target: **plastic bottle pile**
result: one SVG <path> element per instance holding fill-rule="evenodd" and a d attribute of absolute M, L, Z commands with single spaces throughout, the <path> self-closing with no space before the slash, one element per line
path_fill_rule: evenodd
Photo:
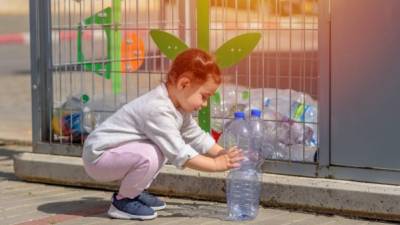
<path fill-rule="evenodd" d="M 84 94 L 79 97 L 75 96 L 70 97 L 60 106 L 55 109 L 53 113 L 52 122 L 52 129 L 54 136 L 55 140 L 60 140 L 74 142 L 79 142 L 84 141 L 87 136 L 91 131 L 105 120 L 114 112 L 115 108 L 110 106 L 110 105 L 100 101 L 95 101 L 91 100 L 88 96 Z"/>
<path fill-rule="evenodd" d="M 307 95 L 303 93 L 292 90 L 286 90 L 270 88 L 258 89 L 253 89 L 249 90 L 241 86 L 223 85 L 211 99 L 212 127 L 213 136 L 217 140 L 230 122 L 228 118 L 232 118 L 234 110 L 240 111 L 244 111 L 245 115 L 250 115 L 250 109 L 260 109 L 263 115 L 261 117 L 266 128 L 264 148 L 266 158 L 282 160 L 303 161 L 311 162 L 316 160 L 316 152 L 318 144 L 318 132 L 317 128 L 318 108 L 317 102 Z"/>

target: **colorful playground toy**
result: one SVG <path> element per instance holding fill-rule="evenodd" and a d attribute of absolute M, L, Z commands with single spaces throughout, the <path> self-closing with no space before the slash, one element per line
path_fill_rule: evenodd
<path fill-rule="evenodd" d="M 121 44 L 121 58 L 122 56 L 121 65 L 121 69 L 122 73 L 129 73 L 138 70 L 143 63 L 144 61 L 144 44 L 142 40 L 137 36 L 136 32 L 134 32 L 128 31 L 123 34 L 123 40 Z"/>
<path fill-rule="evenodd" d="M 127 73 L 136 71 L 143 64 L 144 58 L 144 45 L 143 40 L 139 38 L 135 32 L 130 31 L 126 32 L 122 35 L 120 27 L 121 21 L 121 0 L 113 0 L 113 7 L 108 7 L 92 16 L 85 19 L 79 24 L 78 32 L 77 53 L 78 62 L 81 63 L 86 71 L 92 71 L 101 76 L 112 81 L 112 88 L 115 95 L 121 92 L 122 82 L 121 73 Z M 84 28 L 92 24 L 100 25 L 106 34 L 107 48 L 107 59 L 96 59 L 96 62 L 92 62 L 86 59 L 83 52 L 82 40 Z"/>

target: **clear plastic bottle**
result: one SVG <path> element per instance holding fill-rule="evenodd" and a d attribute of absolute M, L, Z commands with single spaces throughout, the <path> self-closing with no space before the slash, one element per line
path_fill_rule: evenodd
<path fill-rule="evenodd" d="M 66 126 L 67 127 L 69 132 L 68 132 L 72 139 L 72 141 L 80 141 L 82 137 L 86 135 L 85 129 L 83 127 L 83 122 L 84 112 L 83 114 L 84 108 L 84 104 L 82 100 L 83 99 L 76 96 L 72 96 L 67 99 L 67 101 L 62 105 L 62 109 L 66 111 L 63 111 L 68 113 L 63 117 L 63 121 Z"/>
<path fill-rule="evenodd" d="M 296 144 L 291 146 L 290 147 L 290 160 L 293 161 L 300 161 L 313 162 L 315 157 L 315 148 L 310 148 L 304 145 L 300 144 Z"/>
<path fill-rule="evenodd" d="M 244 220 L 252 220 L 257 216 L 258 212 L 260 195 L 261 185 L 259 180 L 261 179 L 260 173 L 258 173 L 255 169 L 251 168 L 245 168 L 241 167 L 243 168 L 233 170 L 228 174 L 227 181 L 227 196 L 228 214 L 228 219 L 241 221 Z"/>
<path fill-rule="evenodd" d="M 268 156 L 268 158 L 276 160 L 288 160 L 289 158 L 289 153 L 288 146 L 278 141 L 274 146 L 274 148 L 271 154 L 271 155 Z"/>
<path fill-rule="evenodd" d="M 292 102 L 291 107 L 291 118 L 296 121 L 299 122 L 313 123 L 317 122 L 317 116 L 318 112 L 316 107 L 310 104 L 304 103 L 304 101 L 300 100 L 296 100 Z"/>
<path fill-rule="evenodd" d="M 263 117 L 264 115 L 264 119 L 269 120 L 275 120 L 277 119 L 276 115 L 277 113 L 275 109 L 273 107 L 271 98 L 267 97 L 265 97 L 263 101 L 264 112 Z"/>
<path fill-rule="evenodd" d="M 224 127 L 223 133 L 219 140 L 218 144 L 225 148 L 226 149 L 228 149 L 234 146 L 238 146 L 237 133 L 238 129 L 242 128 L 246 128 L 245 114 L 242 112 L 235 112 L 234 115 L 234 119 L 230 121 L 227 122 Z M 243 141 L 241 141 L 242 146 L 243 145 L 245 144 L 243 139 Z M 248 130 L 244 129 L 243 132 L 248 132 Z"/>
<path fill-rule="evenodd" d="M 307 146 L 313 146 L 313 147 L 317 146 L 318 135 L 317 130 L 317 126 L 316 124 L 318 120 L 318 106 L 314 103 L 312 103 L 312 100 L 308 100 L 302 93 L 291 103 L 291 113 L 290 118 L 294 121 L 304 123 L 299 126 L 296 125 L 291 128 L 293 135 L 297 140 L 291 144 L 303 144 L 303 143 Z"/>
<path fill-rule="evenodd" d="M 81 105 L 82 121 L 82 125 L 84 132 L 89 133 L 94 129 L 96 125 L 96 121 L 94 113 L 91 108 L 90 105 L 90 99 L 88 95 L 84 94 L 81 97 Z"/>
<path fill-rule="evenodd" d="M 249 124 L 251 139 L 250 147 L 252 154 L 253 152 L 252 157 L 254 161 L 257 161 L 257 167 L 259 170 L 261 166 L 264 161 L 264 156 L 263 149 L 265 140 L 265 132 L 266 132 L 264 124 L 262 120 L 261 119 L 261 114 L 262 114 L 261 110 L 257 109 L 252 109 L 250 113 L 250 119 Z"/>
<path fill-rule="evenodd" d="M 318 111 L 317 108 L 312 105 L 309 105 L 306 110 L 305 109 L 304 116 L 305 122 L 309 123 L 313 123 L 317 122 Z"/>
<path fill-rule="evenodd" d="M 235 112 L 235 119 L 231 123 L 224 134 L 224 138 L 229 147 L 235 145 L 242 150 L 245 158 L 241 163 L 240 167 L 230 171 L 227 178 L 227 191 L 228 215 L 229 213 L 228 219 L 235 220 L 250 220 L 255 218 L 258 212 L 260 195 L 261 183 L 260 185 L 261 176 L 257 170 L 257 161 L 254 161 L 254 151 L 250 148 L 253 138 L 251 135 L 250 128 L 248 121 L 244 121 L 244 112 Z"/>
<path fill-rule="evenodd" d="M 83 119 L 82 121 L 82 125 L 83 129 L 87 134 L 91 132 L 103 122 L 117 110 L 117 106 L 111 106 L 111 104 L 102 101 L 91 99 L 86 95 L 85 94 L 81 96 L 81 111 Z"/>
<path fill-rule="evenodd" d="M 304 122 L 304 112 L 308 107 L 308 105 L 303 103 L 301 100 L 296 100 L 292 102 L 291 107 L 291 113 L 290 118 L 295 121 L 302 122 Z"/>

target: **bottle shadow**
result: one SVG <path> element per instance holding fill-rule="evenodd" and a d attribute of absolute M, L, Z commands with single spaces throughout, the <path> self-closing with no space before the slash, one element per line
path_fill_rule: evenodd
<path fill-rule="evenodd" d="M 167 202 L 167 208 L 159 212 L 159 217 L 199 217 L 212 218 L 220 220 L 227 220 L 227 207 L 222 204 L 218 203 L 196 203 L 198 202 L 190 203 Z"/>

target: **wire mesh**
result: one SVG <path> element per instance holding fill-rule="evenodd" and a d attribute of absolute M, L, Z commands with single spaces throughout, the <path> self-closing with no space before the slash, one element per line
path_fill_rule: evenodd
<path fill-rule="evenodd" d="M 120 0 L 120 23 L 111 23 L 108 19 L 115 14 L 115 0 L 53 0 L 51 9 L 53 80 L 53 107 L 51 111 L 49 121 L 52 125 L 49 133 L 51 142 L 67 144 L 82 144 L 88 133 L 124 104 L 147 92 L 162 82 L 171 62 L 159 51 L 149 35 L 150 29 L 159 29 L 175 35 L 180 38 L 190 47 L 197 47 L 196 11 L 194 1 L 176 0 Z M 242 33 L 253 31 L 261 33 L 261 39 L 255 50 L 237 65 L 223 70 L 224 81 L 218 91 L 219 98 L 212 97 L 211 101 L 212 121 L 212 133 L 216 139 L 224 130 L 224 126 L 232 117 L 234 111 L 241 110 L 248 112 L 252 108 L 262 109 L 264 119 L 275 139 L 274 148 L 280 148 L 286 153 L 282 155 L 269 155 L 269 159 L 313 162 L 318 161 L 315 157 L 318 149 L 318 21 L 318 0 L 210 0 L 210 49 L 211 53 L 228 40 Z M 109 46 L 115 30 L 121 31 L 121 46 Z M 113 50 L 122 56 L 115 61 L 110 55 Z M 115 91 L 116 74 L 121 83 L 119 91 Z"/>
<path fill-rule="evenodd" d="M 318 139 L 318 67 L 318 1 L 285 1 L 281 0 L 267 1 L 219 1 L 215 0 L 210 2 L 214 7 L 211 13 L 210 35 L 212 39 L 211 48 L 215 49 L 227 40 L 241 33 L 252 31 L 260 32 L 263 38 L 253 53 L 239 64 L 224 71 L 225 78 L 221 90 L 223 99 L 221 105 L 214 108 L 213 124 L 217 134 L 223 133 L 226 122 L 232 119 L 233 111 L 246 111 L 248 117 L 250 109 L 255 108 L 261 109 L 268 127 L 271 134 L 275 135 L 273 149 L 278 149 L 282 154 L 273 154 L 266 157 L 277 160 L 285 160 L 313 162 L 317 161 Z M 217 107 L 222 107 L 222 111 Z"/>

